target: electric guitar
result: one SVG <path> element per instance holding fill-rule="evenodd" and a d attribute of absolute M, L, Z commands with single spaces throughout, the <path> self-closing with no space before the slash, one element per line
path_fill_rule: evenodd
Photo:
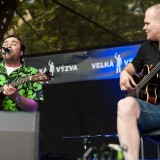
<path fill-rule="evenodd" d="M 134 75 L 133 74 L 133 78 L 137 86 L 135 86 L 133 91 L 129 91 L 127 94 L 127 96 L 132 96 L 149 102 L 153 104 L 155 104 L 157 101 L 157 95 L 158 79 L 158 73 L 157 73 L 160 69 L 160 61 L 155 67 L 152 65 L 147 65 L 149 64 L 144 65 L 142 72 L 142 76 L 136 75 L 138 74 Z"/>

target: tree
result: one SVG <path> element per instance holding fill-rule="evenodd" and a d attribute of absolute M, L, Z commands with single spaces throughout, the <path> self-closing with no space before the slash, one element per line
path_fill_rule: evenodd
<path fill-rule="evenodd" d="M 131 0 L 122 1 L 112 0 L 69 0 L 58 0 L 60 1 L 52 0 L 23 0 L 21 3 L 20 0 L 17 7 L 17 11 L 8 30 L 17 26 L 18 21 L 20 17 L 25 15 L 28 10 L 32 18 L 24 23 L 15 30 L 15 33 L 20 36 L 24 39 L 27 46 L 27 54 L 35 53 L 39 53 L 53 51 L 65 50 L 72 49 L 93 47 L 104 46 L 128 42 L 136 41 L 145 39 L 145 35 L 142 29 L 143 25 L 144 12 L 148 6 L 158 3 L 158 0 L 151 1 L 151 0 L 140 1 L 136 0 L 135 1 Z"/>

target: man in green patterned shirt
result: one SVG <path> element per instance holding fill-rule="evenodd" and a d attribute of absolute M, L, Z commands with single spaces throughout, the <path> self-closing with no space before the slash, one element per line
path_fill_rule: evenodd
<path fill-rule="evenodd" d="M 12 35 L 4 39 L 2 46 L 2 51 L 1 49 L 3 61 L 0 64 L 0 87 L 1 85 L 0 92 L 0 110 L 11 111 L 35 111 L 39 108 L 38 107 L 40 101 L 43 101 L 43 97 L 42 84 L 39 82 L 35 82 L 31 81 L 23 82 L 23 79 L 36 75 L 39 71 L 37 69 L 27 65 L 22 61 L 25 49 L 25 46 L 21 39 L 17 37 Z M 14 84 L 20 84 L 18 85 L 13 85 L 12 81 L 16 83 Z"/>

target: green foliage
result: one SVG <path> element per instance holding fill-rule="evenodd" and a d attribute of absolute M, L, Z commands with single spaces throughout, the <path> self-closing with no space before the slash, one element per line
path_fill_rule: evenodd
<path fill-rule="evenodd" d="M 21 37 L 25 42 L 27 46 L 27 54 L 38 53 L 71 49 L 92 47 L 101 46 L 105 46 L 114 44 L 141 40 L 145 39 L 145 34 L 143 31 L 143 21 L 145 9 L 154 4 L 159 3 L 158 0 L 140 0 L 124 0 L 126 1 L 118 0 L 84 0 L 56 0 L 24 0 L 18 3 L 17 11 L 23 16 L 26 12 L 27 9 L 33 18 L 25 23 L 24 23 L 15 30 L 15 33 Z M 16 13 L 8 30 L 16 26 L 20 17 Z"/>

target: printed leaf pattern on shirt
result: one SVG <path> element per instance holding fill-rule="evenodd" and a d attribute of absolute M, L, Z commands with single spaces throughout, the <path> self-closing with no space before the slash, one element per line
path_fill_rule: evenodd
<path fill-rule="evenodd" d="M 1 62 L 0 65 L 0 86 L 2 86 L 5 84 L 7 84 L 21 79 L 27 77 L 31 76 L 38 73 L 38 71 L 37 69 L 30 66 L 25 65 L 25 63 L 19 68 L 14 71 L 8 76 L 7 73 L 6 68 L 5 70 L 4 62 Z M 44 100 L 43 96 L 42 83 L 38 82 L 33 82 L 29 81 L 29 82 L 22 84 L 21 84 L 18 86 L 19 94 L 27 98 L 39 101 L 40 102 L 42 102 Z M 11 111 L 17 111 L 21 110 L 15 102 L 7 96 L 6 95 L 4 99 L 1 103 L 0 109 L 2 110 Z"/>

